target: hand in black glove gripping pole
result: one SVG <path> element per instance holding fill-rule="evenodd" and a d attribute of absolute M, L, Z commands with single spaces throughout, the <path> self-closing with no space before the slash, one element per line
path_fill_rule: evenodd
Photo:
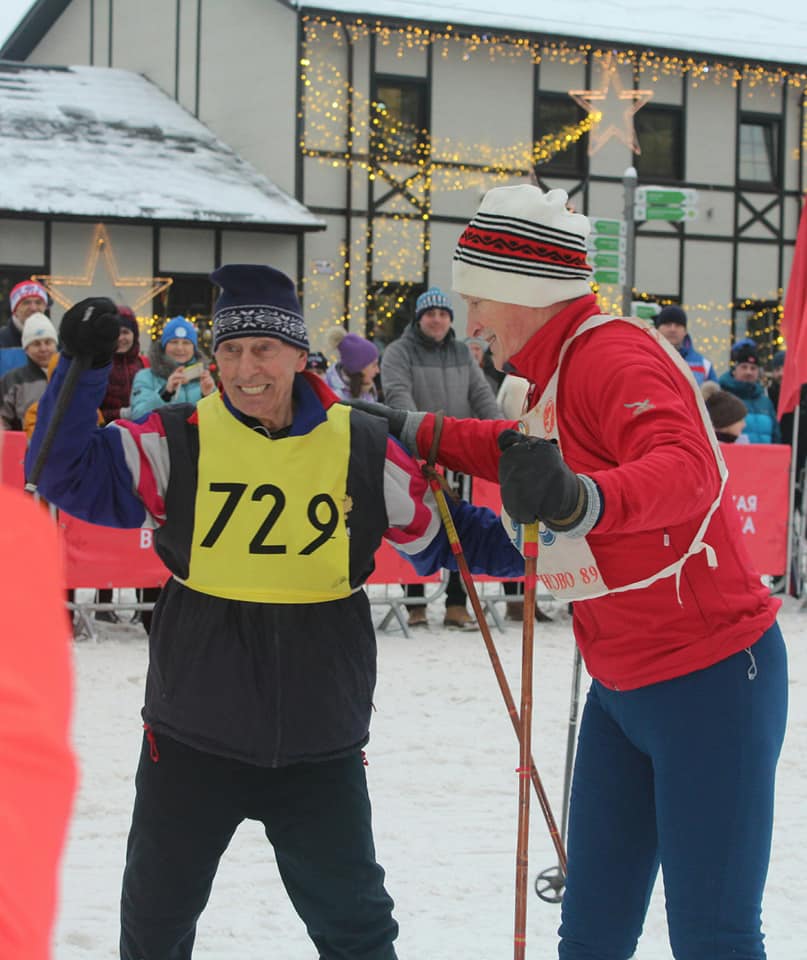
<path fill-rule="evenodd" d="M 502 455 L 499 464 L 499 479 L 503 504 L 510 517 L 519 523 L 526 524 L 541 520 L 548 527 L 555 530 L 570 531 L 579 525 L 587 512 L 588 500 L 587 488 L 579 476 L 566 465 L 556 444 L 546 440 L 519 433 L 514 430 L 506 430 L 497 438 Z"/>
<path fill-rule="evenodd" d="M 109 363 L 116 349 L 120 330 L 120 319 L 114 302 L 108 298 L 92 297 L 83 300 L 71 307 L 63 316 L 59 331 L 62 344 L 62 353 L 66 356 L 76 358 L 93 367 L 100 367 Z"/>

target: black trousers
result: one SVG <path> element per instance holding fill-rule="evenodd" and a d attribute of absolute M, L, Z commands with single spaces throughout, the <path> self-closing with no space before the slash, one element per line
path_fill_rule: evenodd
<path fill-rule="evenodd" d="M 322 960 L 396 960 L 393 942 L 399 929 L 391 914 L 393 903 L 383 886 L 384 870 L 376 863 L 371 824 L 371 812 L 362 757 L 357 753 L 337 760 L 271 769 L 259 767 L 197 751 L 160 734 L 154 741 L 159 760 L 144 737 L 136 780 L 136 796 L 123 879 L 120 952 L 122 960 L 187 960 L 191 957 L 197 921 L 208 900 L 219 861 L 238 825 L 246 818 L 262 822 L 274 850 L 283 883 Z"/>

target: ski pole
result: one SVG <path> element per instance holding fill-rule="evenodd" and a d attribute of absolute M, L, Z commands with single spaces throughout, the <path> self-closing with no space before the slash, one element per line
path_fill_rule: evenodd
<path fill-rule="evenodd" d="M 582 660 L 579 648 L 575 642 L 574 650 L 567 744 L 564 778 L 562 809 L 561 838 L 566 843 L 570 801 L 571 782 L 577 735 Z M 547 903 L 558 903 L 562 900 L 565 883 L 565 870 L 561 871 L 560 864 L 546 869 L 537 875 L 535 882 L 535 891 L 538 897 Z"/>
<path fill-rule="evenodd" d="M 424 473 L 435 496 L 439 512 L 449 540 L 450 546 L 477 619 L 496 678 L 515 732 L 519 738 L 519 715 L 491 633 L 451 515 L 440 482 L 440 476 L 432 467 L 424 466 Z M 560 834 L 534 760 L 530 756 L 529 765 L 530 777 L 552 841 L 565 877 L 566 865 L 566 854 Z"/>
<path fill-rule="evenodd" d="M 530 794 L 528 778 L 530 770 L 531 752 L 534 636 L 534 615 L 537 573 L 538 537 L 538 523 L 524 525 L 523 549 L 525 561 L 524 602 L 521 681 L 520 740 L 518 824 L 516 867 L 515 927 L 514 932 L 514 960 L 524 960 L 526 944 L 527 886 Z"/>
<path fill-rule="evenodd" d="M 91 358 L 74 356 L 71 360 L 67 373 L 55 401 L 50 419 L 35 459 L 24 486 L 25 491 L 32 494 L 36 494 L 39 479 L 49 456 L 51 448 L 67 409 L 70 404 L 81 375 L 89 366 Z"/>

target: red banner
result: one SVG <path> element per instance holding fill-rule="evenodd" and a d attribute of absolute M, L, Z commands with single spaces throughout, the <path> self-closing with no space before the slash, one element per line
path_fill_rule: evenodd
<path fill-rule="evenodd" d="M 371 584 L 392 584 L 396 583 L 405 584 L 436 582 L 441 579 L 441 570 L 429 576 L 419 576 L 410 562 L 402 557 L 395 549 L 383 540 L 381 545 L 375 556 L 375 570 L 366 583 Z"/>
<path fill-rule="evenodd" d="M 736 444 L 720 445 L 729 470 L 726 495 L 731 498 L 738 512 L 743 539 L 755 568 L 762 574 L 778 576 L 786 572 L 788 531 L 790 466 L 791 448 L 786 445 L 752 444 Z"/>
<path fill-rule="evenodd" d="M 785 298 L 781 327 L 787 348 L 778 404 L 777 417 L 794 410 L 798 403 L 802 385 L 807 383 L 807 203 L 803 203 L 793 257 L 790 277 Z"/>
<path fill-rule="evenodd" d="M 738 512 L 743 539 L 756 569 L 768 575 L 780 575 L 785 571 L 787 547 L 790 447 L 783 445 L 763 445 L 731 444 L 722 447 L 729 470 L 727 496 L 731 497 Z M 144 587 L 161 585 L 169 574 L 152 548 L 152 530 L 119 530 L 91 525 L 61 513 L 59 521 L 65 538 L 67 587 Z M 372 584 L 436 582 L 440 580 L 440 571 L 428 577 L 417 576 L 412 565 L 385 542 L 376 554 L 376 568 L 368 582 Z M 8 431 L 0 434 L 0 481 L 21 489 L 26 439 L 23 433 Z M 473 482 L 473 502 L 500 512 L 501 504 L 498 485 L 476 478 Z"/>
<path fill-rule="evenodd" d="M 738 512 L 743 539 L 754 566 L 762 574 L 778 576 L 786 570 L 790 463 L 791 447 L 784 445 L 752 444 L 723 444 L 721 448 L 729 470 L 729 476 L 725 496 L 731 498 Z M 501 509 L 499 485 L 474 477 L 472 499 L 475 504 L 487 506 L 499 513 Z"/>
<path fill-rule="evenodd" d="M 90 524 L 60 512 L 58 522 L 62 530 L 65 549 L 65 564 L 66 586 L 72 588 L 160 587 L 171 575 L 153 549 L 153 531 L 145 528 L 123 530 Z"/>

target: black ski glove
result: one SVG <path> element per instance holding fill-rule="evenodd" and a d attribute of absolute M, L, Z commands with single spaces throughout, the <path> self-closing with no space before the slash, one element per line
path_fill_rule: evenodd
<path fill-rule="evenodd" d="M 417 442 L 417 431 L 425 415 L 424 413 L 414 412 L 393 408 L 383 404 L 351 398 L 343 402 L 361 411 L 387 420 L 389 433 L 401 441 L 408 450 L 418 457 Z"/>
<path fill-rule="evenodd" d="M 117 346 L 120 329 L 120 319 L 114 302 L 108 298 L 92 297 L 83 300 L 71 307 L 63 316 L 59 329 L 63 355 L 78 358 L 93 367 L 99 367 L 109 364 Z"/>
<path fill-rule="evenodd" d="M 497 439 L 502 453 L 499 464 L 499 478 L 503 506 L 512 519 L 525 525 L 540 520 L 550 529 L 568 532 L 578 526 L 586 514 L 588 505 L 588 489 L 579 476 L 566 465 L 556 444 L 546 440 L 522 434 L 514 430 L 505 430 Z"/>

